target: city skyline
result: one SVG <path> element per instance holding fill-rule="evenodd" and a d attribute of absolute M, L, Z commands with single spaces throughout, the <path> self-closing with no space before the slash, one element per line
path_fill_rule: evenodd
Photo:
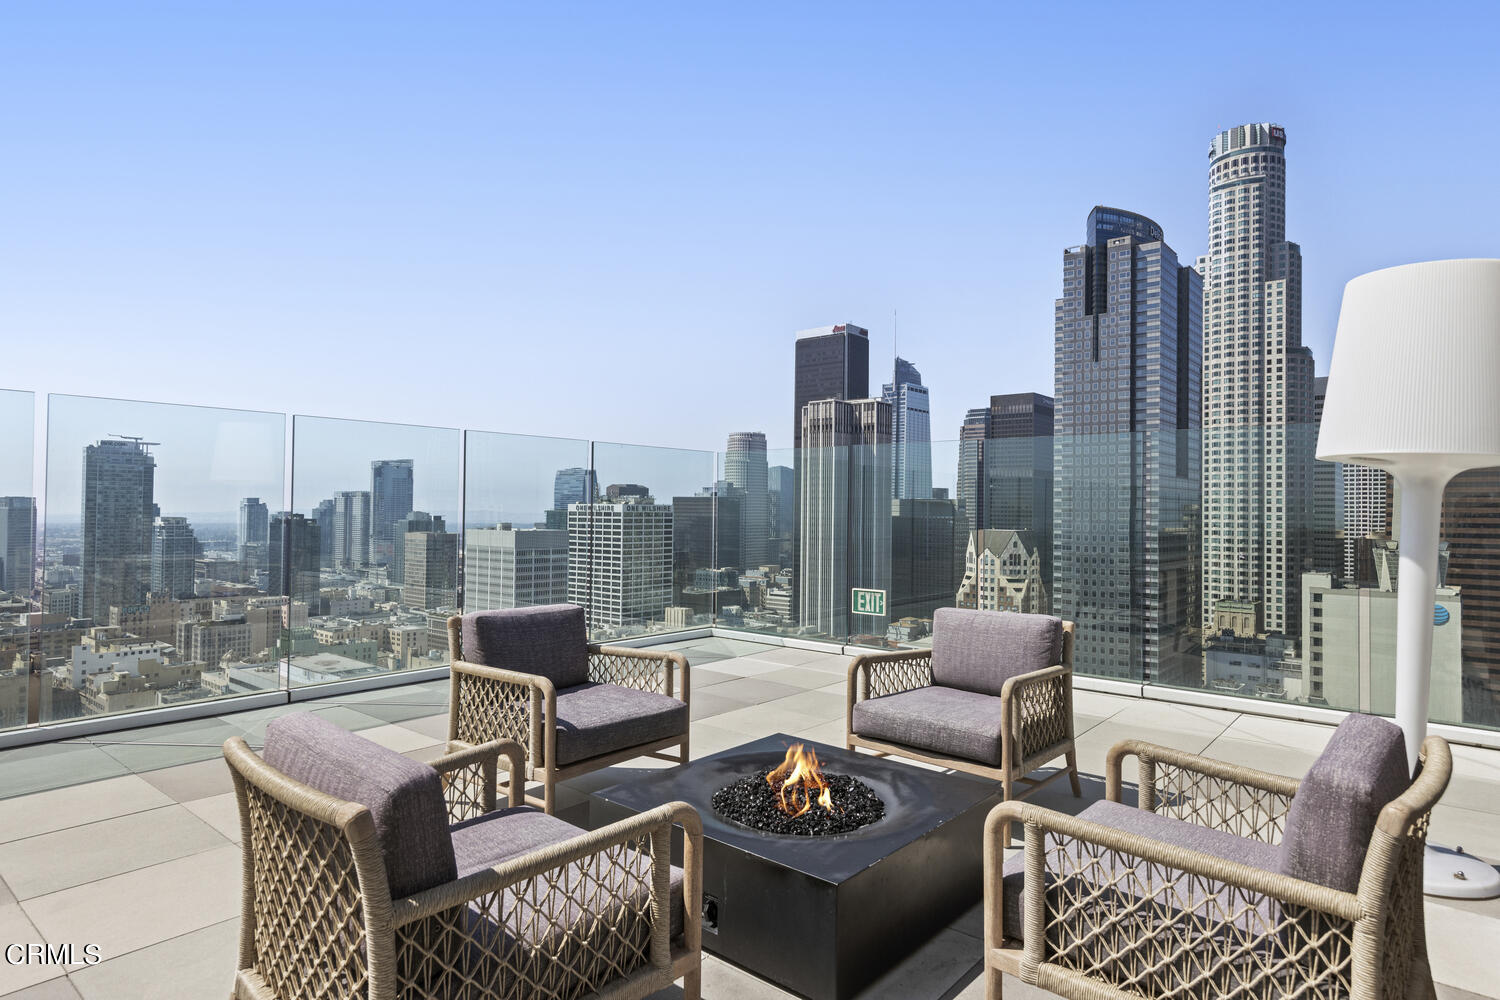
<path fill-rule="evenodd" d="M 1080 206 L 1117 203 L 1151 215 L 1176 237 L 1184 261 L 1207 249 L 1201 224 L 1204 137 L 1237 123 L 1275 119 L 1299 137 L 1288 210 L 1306 247 L 1304 340 L 1326 360 L 1343 281 L 1381 265 L 1494 252 L 1490 235 L 1471 223 L 1500 197 L 1476 163 L 1493 162 L 1500 138 L 1479 128 L 1500 73 L 1482 47 L 1500 14 L 1473 6 L 1436 19 L 1415 10 L 1355 18 L 1344 5 L 1308 5 L 1282 13 L 1252 75 L 1220 77 L 1172 102 L 1104 103 L 1085 80 L 1054 71 L 1076 56 L 1078 19 L 1122 50 L 1148 52 L 1165 79 L 1196 80 L 1210 45 L 1237 26 L 1226 9 L 1163 28 L 1123 8 L 909 11 L 831 5 L 801 12 L 795 33 L 759 13 L 698 10 L 658 20 L 624 8 L 580 19 L 547 9 L 475 11 L 440 19 L 389 11 L 300 21 L 294 36 L 281 29 L 288 7 L 118 17 L 108 6 L 8 9 L 2 79 L 31 98 L 18 108 L 14 135 L 35 154 L 0 166 L 7 187 L 27 192 L 0 258 L 9 281 L 0 319 L 19 336 L 8 355 L 7 386 L 480 428 L 716 448 L 745 415 L 720 412 L 721 381 L 702 378 L 703 317 L 713 315 L 719 341 L 749 346 L 838 316 L 867 325 L 878 370 L 897 353 L 890 316 L 900 309 L 899 354 L 918 358 L 935 394 L 934 426 L 956 428 L 969 401 L 999 392 L 1046 391 L 1053 263 L 1031 248 L 1068 245 Z M 412 391 L 451 379 L 454 352 L 483 356 L 494 344 L 516 370 L 552 372 L 567 337 L 571 407 L 557 407 L 558 377 L 515 380 L 504 394 Z M 791 408 L 776 351 L 740 351 L 734 381 L 765 393 L 772 413 Z M 604 409 L 609 387 L 672 383 L 693 423 L 647 407 Z M 1349 136 L 1397 129 L 1403 141 L 1349 170 Z M 885 73 L 856 81 L 823 56 L 852 43 Z M 293 362 L 309 344 L 348 340 L 337 374 Z M 58 344 L 110 363 L 77 367 L 62 386 L 51 380 Z M 1116 156 L 1069 156 L 1081 136 L 1104 136 Z M 803 151 L 828 144 L 863 152 L 834 167 Z M 766 421 L 769 446 L 785 447 L 789 428 Z M 403 83 L 387 73 L 397 51 L 411 70 Z"/>

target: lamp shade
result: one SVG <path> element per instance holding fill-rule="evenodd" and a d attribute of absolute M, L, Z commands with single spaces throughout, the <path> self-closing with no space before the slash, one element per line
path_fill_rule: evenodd
<path fill-rule="evenodd" d="M 1451 474 L 1467 469 L 1500 465 L 1500 259 L 1461 259 L 1411 264 L 1379 270 L 1355 278 L 1346 284 L 1335 340 L 1317 449 L 1317 459 L 1396 468 L 1414 463 Z"/>

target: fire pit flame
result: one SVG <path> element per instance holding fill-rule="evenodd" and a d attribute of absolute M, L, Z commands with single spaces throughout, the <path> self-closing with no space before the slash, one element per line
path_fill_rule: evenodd
<path fill-rule="evenodd" d="M 790 746 L 781 765 L 766 774 L 766 781 L 777 794 L 777 808 L 786 815 L 795 818 L 807 813 L 816 804 L 831 813 L 835 811 L 829 785 L 824 776 L 815 751 L 805 749 L 803 744 L 797 743 Z"/>

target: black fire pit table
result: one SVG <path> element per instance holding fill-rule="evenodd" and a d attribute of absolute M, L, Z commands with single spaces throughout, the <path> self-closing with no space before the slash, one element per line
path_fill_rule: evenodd
<path fill-rule="evenodd" d="M 595 792 L 590 797 L 590 825 L 595 828 L 675 800 L 687 801 L 699 810 L 704 826 L 704 949 L 812 1000 L 847 1000 L 979 901 L 982 896 L 982 831 L 986 815 L 1003 797 L 998 783 L 966 775 L 944 773 L 778 734 Z M 884 817 L 846 834 L 802 837 L 764 833 L 720 816 L 711 801 L 717 789 L 777 767 L 789 746 L 799 742 L 816 752 L 826 774 L 856 776 L 884 801 Z"/>

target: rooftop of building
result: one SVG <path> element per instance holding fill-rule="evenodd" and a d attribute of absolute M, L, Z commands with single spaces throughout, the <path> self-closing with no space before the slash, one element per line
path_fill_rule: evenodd
<path fill-rule="evenodd" d="M 221 744 L 236 735 L 258 746 L 272 717 L 308 710 L 417 760 L 441 753 L 447 733 L 447 681 L 438 680 L 0 752 L 0 893 L 0 942 L 97 943 L 103 960 L 90 968 L 0 964 L 0 1000 L 197 1000 L 226 994 L 235 967 L 240 899 L 239 818 Z M 722 638 L 670 642 L 692 662 L 693 756 L 705 756 L 777 731 L 842 745 L 847 655 Z M 1330 726 L 1081 690 L 1074 699 L 1084 797 L 1075 800 L 1061 782 L 1038 794 L 1039 803 L 1074 814 L 1104 794 L 1104 754 L 1116 741 L 1134 737 L 1290 775 L 1302 775 L 1333 732 Z M 1470 902 L 1428 897 L 1425 917 L 1439 999 L 1500 997 L 1492 961 L 1500 946 L 1500 901 Z M 983 996 L 981 908 L 975 906 L 859 996 L 864 1000 L 977 1000 Z M 1432 838 L 1500 864 L 1500 751 L 1454 746 L 1454 778 L 1432 817 Z M 716 1000 L 770 1000 L 792 995 L 726 962 L 704 955 L 704 996 Z M 558 815 L 581 825 L 587 822 L 587 794 L 666 763 L 642 758 L 560 785 Z M 1047 996 L 1014 982 L 1006 982 L 1007 1000 Z M 676 987 L 658 993 L 657 1000 L 681 997 Z"/>

